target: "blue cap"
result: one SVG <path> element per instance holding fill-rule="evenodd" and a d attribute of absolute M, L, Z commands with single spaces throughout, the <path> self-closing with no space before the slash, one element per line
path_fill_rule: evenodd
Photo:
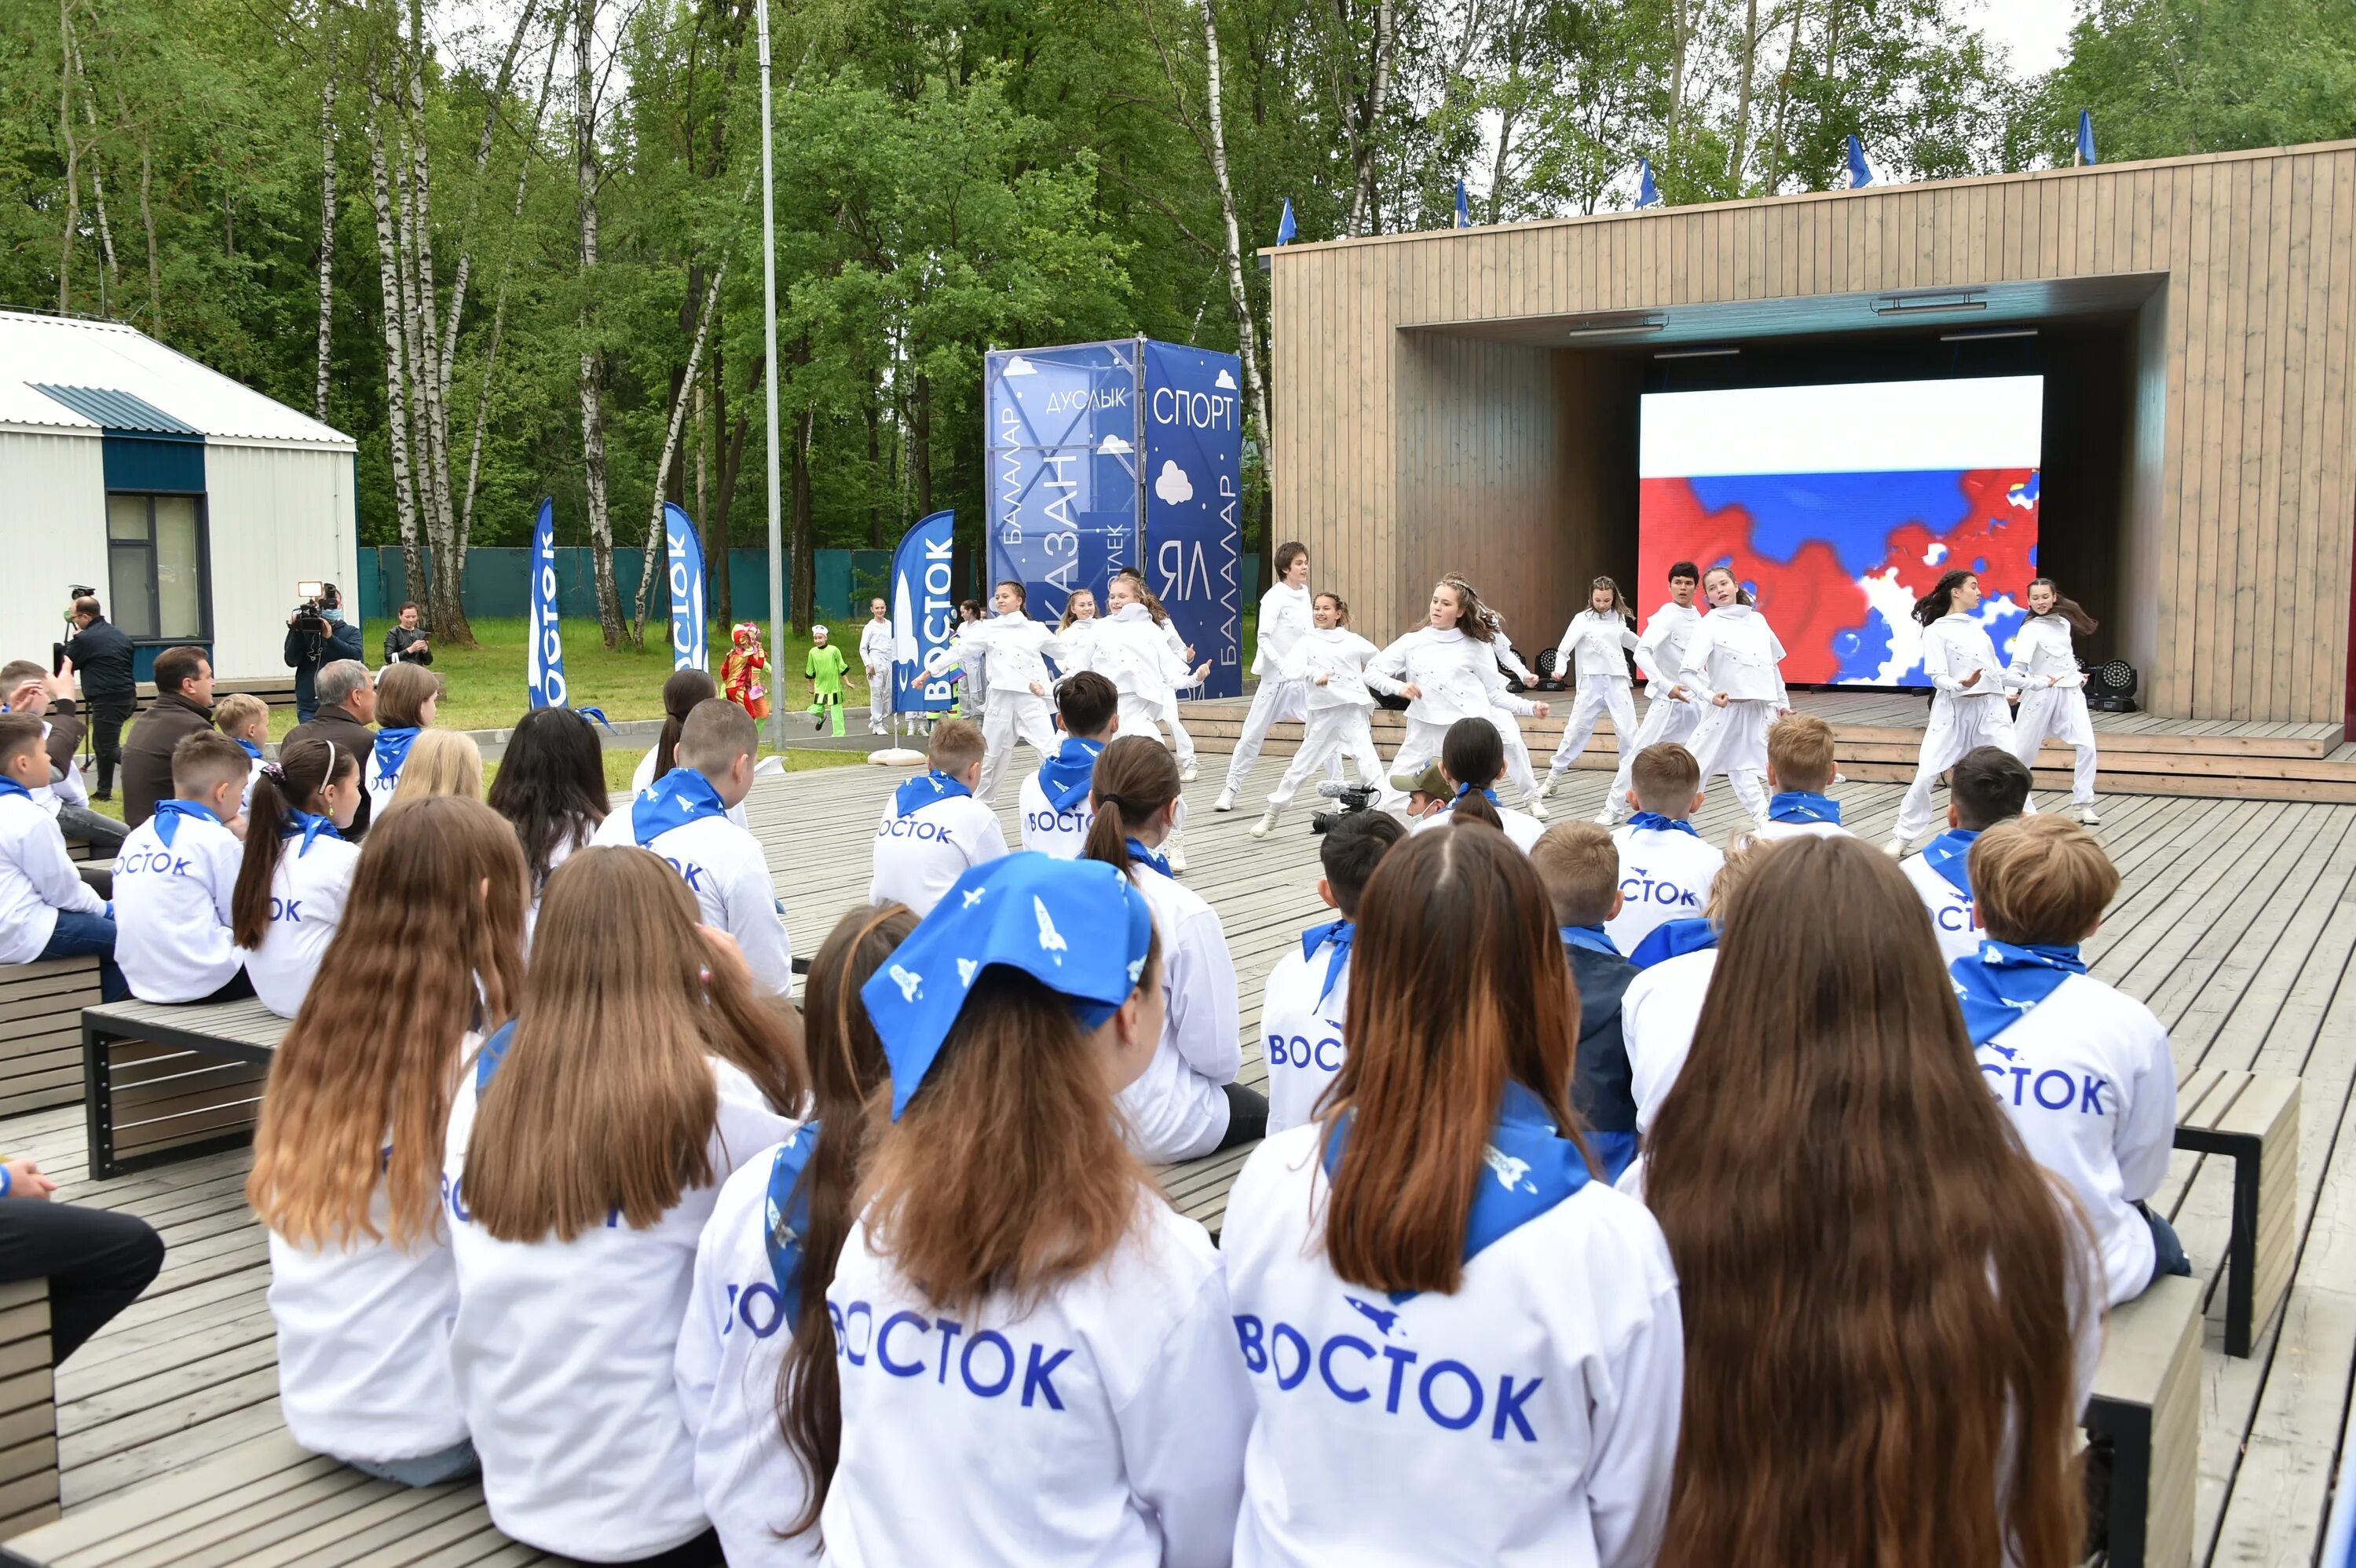
<path fill-rule="evenodd" d="M 861 995 L 884 1051 L 893 1078 L 893 1116 L 896 1122 L 928 1072 L 981 971 L 1000 964 L 1016 968 L 1068 999 L 1082 1029 L 1093 1031 L 1136 990 L 1152 939 L 1151 906 L 1124 875 L 1104 862 L 1063 859 L 1033 852 L 1017 852 L 968 869 L 862 988 Z"/>

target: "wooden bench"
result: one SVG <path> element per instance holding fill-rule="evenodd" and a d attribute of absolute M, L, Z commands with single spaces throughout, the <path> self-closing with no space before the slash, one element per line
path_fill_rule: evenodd
<path fill-rule="evenodd" d="M 0 1285 L 0 1539 L 58 1519 L 60 1495 L 49 1306 L 46 1279 Z"/>
<path fill-rule="evenodd" d="M 2195 1278 L 2172 1276 L 2157 1279 L 2142 1296 L 2112 1309 L 2107 1319 L 2104 1352 L 2082 1425 L 2108 1467 L 2105 1541 L 2109 1568 L 2186 1568 L 2191 1559 L 2200 1437 L 2202 1291 Z"/>
<path fill-rule="evenodd" d="M 2296 1261 L 2296 1211 L 2300 1083 L 2297 1078 L 2206 1068 L 2193 1072 L 2179 1085 L 2176 1148 L 2229 1157 L 2233 1162 L 2233 1215 L 2227 1258 L 2224 1349 L 2228 1357 L 2248 1358 L 2257 1331 L 2286 1297 Z"/>
<path fill-rule="evenodd" d="M 232 1147 L 251 1139 L 271 1061 L 289 1024 L 252 999 L 212 1005 L 165 1005 L 135 1001 L 86 1007 L 81 1013 L 82 1058 L 91 1178 L 104 1180 L 135 1168 Z"/>
<path fill-rule="evenodd" d="M 80 1010 L 101 1001 L 99 960 L 94 955 L 0 966 L 0 1117 L 78 1102 L 83 1092 L 80 1040 Z"/>
<path fill-rule="evenodd" d="M 152 1568 L 234 1563 L 245 1568 L 335 1564 L 500 1565 L 563 1563 L 506 1537 L 491 1523 L 478 1481 L 414 1489 L 371 1478 L 334 1460 L 304 1452 L 282 1431 L 239 1445 L 203 1463 L 112 1496 L 104 1502 L 0 1543 L 0 1561 L 27 1568 Z"/>

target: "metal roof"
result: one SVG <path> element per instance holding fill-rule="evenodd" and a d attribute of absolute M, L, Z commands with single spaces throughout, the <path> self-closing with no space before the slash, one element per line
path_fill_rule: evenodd
<path fill-rule="evenodd" d="M 220 374 L 134 328 L 120 324 L 0 310 L 0 425 L 94 433 L 104 428 L 201 434 L 209 438 L 349 451 L 353 438 Z"/>

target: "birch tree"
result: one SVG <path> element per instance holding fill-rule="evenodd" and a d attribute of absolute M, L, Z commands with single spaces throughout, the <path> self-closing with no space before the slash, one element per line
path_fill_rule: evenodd
<path fill-rule="evenodd" d="M 337 136 L 335 112 L 337 85 L 336 64 L 337 37 L 332 27 L 332 8 L 322 14 L 322 30 L 325 35 L 325 68 L 321 95 L 320 134 L 322 177 L 320 246 L 317 269 L 318 311 L 314 416 L 323 423 L 327 422 L 331 350 L 334 249 L 337 225 Z"/>
<path fill-rule="evenodd" d="M 580 337 L 579 398 L 585 496 L 598 615 L 605 643 L 609 649 L 618 646 L 624 635 L 622 612 L 616 589 L 608 502 L 603 411 L 605 362 L 596 336 L 595 300 L 598 239 L 599 163 L 596 145 L 596 97 L 593 69 L 596 0 L 578 0 L 574 22 L 574 148 L 577 191 L 580 307 L 576 324 Z"/>

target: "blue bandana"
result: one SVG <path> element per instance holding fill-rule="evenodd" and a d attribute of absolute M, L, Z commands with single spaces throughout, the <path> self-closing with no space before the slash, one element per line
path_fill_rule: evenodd
<path fill-rule="evenodd" d="M 12 795 L 24 796 L 29 799 L 32 795 L 32 792 L 11 778 L 0 777 L 0 799 Z"/>
<path fill-rule="evenodd" d="M 771 1167 L 765 1207 L 765 1249 L 788 1330 L 798 1325 L 803 1241 L 810 1226 L 809 1195 L 801 1177 L 817 1148 L 820 1127 L 817 1120 L 803 1124 L 779 1148 Z"/>
<path fill-rule="evenodd" d="M 1494 787 L 1483 787 L 1476 791 L 1494 805 L 1502 805 Z M 1458 785 L 1454 800 L 1461 800 L 1467 795 L 1474 792 L 1473 786 L 1469 784 L 1462 784 Z"/>
<path fill-rule="evenodd" d="M 1699 833 L 1691 822 L 1684 818 L 1674 818 L 1656 812 L 1640 811 L 1629 818 L 1629 827 L 1641 830 L 1681 832 L 1700 838 Z"/>
<path fill-rule="evenodd" d="M 156 804 L 151 819 L 159 840 L 166 848 L 173 845 L 181 819 L 185 817 L 220 825 L 220 819 L 210 810 L 198 802 L 168 798 Z"/>
<path fill-rule="evenodd" d="M 924 774 L 912 777 L 901 784 L 895 793 L 895 812 L 904 817 L 923 806 L 946 799 L 971 795 L 971 790 L 961 782 L 937 770 L 932 770 Z"/>
<path fill-rule="evenodd" d="M 1562 1136 L 1535 1095 L 1518 1083 L 1507 1081 L 1483 1156 L 1484 1167 L 1466 1224 L 1462 1261 L 1468 1264 L 1487 1247 L 1569 1199 L 1591 1179 L 1587 1162 L 1577 1143 Z M 1323 1161 L 1329 1179 L 1338 1171 L 1355 1112 L 1334 1124 L 1325 1137 Z M 1394 1305 L 1405 1303 L 1419 1292 L 1388 1292 Z"/>
<path fill-rule="evenodd" d="M 396 784 L 404 766 L 407 754 L 419 731 L 415 727 L 396 727 L 379 730 L 374 741 L 373 752 L 378 774 L 371 787 L 391 787 Z"/>
<path fill-rule="evenodd" d="M 1159 851 L 1146 847 L 1135 837 L 1126 839 L 1126 847 L 1132 859 L 1150 867 L 1163 876 L 1174 878 L 1174 874 L 1166 857 Z"/>
<path fill-rule="evenodd" d="M 1037 777 L 1048 805 L 1057 812 L 1069 812 L 1084 807 L 1092 786 L 1094 764 L 1108 742 L 1067 736 L 1055 754 L 1039 768 Z"/>
<path fill-rule="evenodd" d="M 1569 925 L 1558 928 L 1559 936 L 1566 947 L 1575 946 L 1617 957 L 1622 955 L 1601 924 Z"/>
<path fill-rule="evenodd" d="M 1980 831 L 1956 828 L 1941 834 L 1925 848 L 1922 855 L 1928 866 L 1967 900 L 1973 896 L 1968 880 L 1968 860 L 1970 848 Z"/>
<path fill-rule="evenodd" d="M 315 841 L 322 835 L 340 839 L 340 834 L 329 816 L 290 810 L 281 828 L 282 839 L 300 835 L 303 843 L 297 856 L 306 855 Z"/>
<path fill-rule="evenodd" d="M 485 1040 L 478 1052 L 476 1074 L 476 1090 L 478 1097 L 486 1091 L 511 1043 L 516 1031 L 516 1021 L 510 1020 Z"/>
<path fill-rule="evenodd" d="M 726 808 L 711 782 L 701 773 L 687 767 L 675 767 L 637 795 L 630 809 L 634 840 L 641 847 L 648 847 L 661 834 L 706 817 L 725 817 Z"/>
<path fill-rule="evenodd" d="M 1151 906 L 1126 877 L 1100 861 L 1060 859 L 1035 852 L 1018 852 L 968 869 L 860 992 L 892 1070 L 894 1118 L 897 1121 L 932 1066 L 980 971 L 1000 965 L 1014 967 L 1066 998 L 1082 1029 L 1094 1030 L 1135 991 L 1152 940 Z"/>
<path fill-rule="evenodd" d="M 1333 991 L 1348 960 L 1355 936 L 1354 922 L 1346 918 L 1308 929 L 1302 933 L 1301 944 L 1304 960 L 1312 959 L 1321 947 L 1330 946 L 1331 953 L 1315 1006 L 1322 1006 Z"/>
<path fill-rule="evenodd" d="M 1783 792 L 1772 796 L 1767 816 L 1770 821 L 1779 823 L 1826 823 L 1837 825 L 1842 821 L 1839 803 L 1823 795 L 1805 792 Z"/>
<path fill-rule="evenodd" d="M 1639 971 L 1669 958 L 1717 947 L 1720 936 L 1713 922 L 1694 916 L 1664 922 L 1642 939 L 1629 958 Z"/>
<path fill-rule="evenodd" d="M 231 737 L 252 760 L 259 761 L 262 759 L 263 753 L 262 748 L 257 744 L 241 738 Z"/>
<path fill-rule="evenodd" d="M 2050 997 L 2069 976 L 2087 973 L 2077 945 L 2015 944 L 1983 939 L 1977 954 L 1958 959 L 1950 967 L 1951 978 L 1975 1047 L 1985 1045 Z"/>

